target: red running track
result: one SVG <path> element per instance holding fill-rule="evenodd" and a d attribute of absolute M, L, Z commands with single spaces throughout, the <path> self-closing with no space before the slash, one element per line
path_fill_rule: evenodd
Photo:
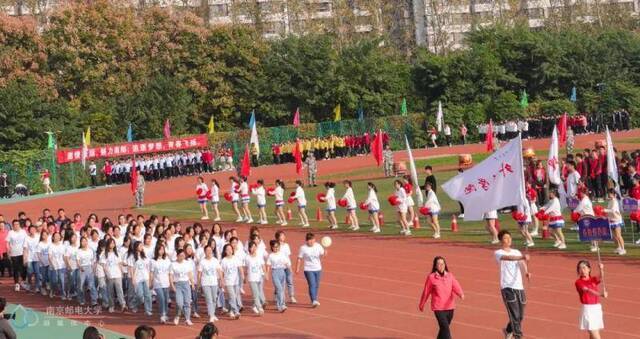
<path fill-rule="evenodd" d="M 261 318 L 248 314 L 238 321 L 222 319 L 218 324 L 224 337 L 306 338 L 319 337 L 435 338 L 438 326 L 430 313 L 418 313 L 417 305 L 425 277 L 434 256 L 441 255 L 447 258 L 449 267 L 461 283 L 467 298 L 459 303 L 453 322 L 453 333 L 456 338 L 501 338 L 500 330 L 508 320 L 500 298 L 497 266 L 492 254 L 492 249 L 425 239 L 412 239 L 338 233 L 333 232 L 334 243 L 325 261 L 320 293 L 321 307 L 315 310 L 309 307 L 303 275 L 296 276 L 296 294 L 300 303 L 292 307 L 284 314 L 269 312 Z M 576 256 L 555 254 L 534 254 L 531 263 L 532 281 L 526 284 L 528 300 L 523 330 L 527 338 L 573 338 L 585 336 L 578 329 L 579 302 L 574 288 Z M 606 262 L 607 281 L 610 297 L 604 301 L 605 325 L 604 338 L 640 338 L 640 284 L 640 266 L 636 260 Z M 131 194 L 127 185 L 73 193 L 2 205 L 0 213 L 11 217 L 21 209 L 35 215 L 44 207 L 54 208 L 63 207 L 69 212 L 96 213 L 113 217 L 118 213 L 130 211 Z M 139 314 L 106 314 L 103 320 L 107 328 L 128 334 L 140 323 L 152 324 L 159 330 L 160 338 L 194 338 L 203 322 L 199 320 L 194 327 L 157 324 L 157 317 L 148 318 Z M 192 198 L 195 178 L 179 178 L 171 181 L 148 184 L 146 195 L 148 204 Z M 341 173 L 373 165 L 372 157 L 357 157 L 319 162 L 319 173 Z M 1 284 L 0 290 L 9 300 L 44 311 L 52 303 L 51 299 L 10 291 L 10 284 Z M 255 168 L 253 173 L 270 181 L 279 176 L 291 180 L 294 176 L 293 164 Z M 484 146 L 477 144 L 416 151 L 416 158 L 435 155 L 480 152 Z M 303 230 L 291 228 L 289 238 L 295 253 L 304 236 Z M 576 145 L 581 148 L 591 144 L 602 136 L 579 136 Z M 538 149 L 548 148 L 548 141 L 536 140 L 524 145 Z M 263 227 L 263 237 L 269 239 L 275 227 Z M 267 300 L 272 301 L 272 284 L 266 282 Z M 640 134 L 637 130 L 614 137 L 634 137 Z M 229 173 L 211 175 L 223 180 Z M 241 238 L 246 238 L 246 228 L 242 226 Z M 281 173 L 293 173 L 289 178 Z M 54 300 L 55 306 L 63 302 Z M 199 312 L 204 315 L 206 307 Z"/>

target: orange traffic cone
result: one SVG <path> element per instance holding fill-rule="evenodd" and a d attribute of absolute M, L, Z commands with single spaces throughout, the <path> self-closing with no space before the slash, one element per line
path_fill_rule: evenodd
<path fill-rule="evenodd" d="M 415 216 L 413 220 L 413 228 L 416 229 L 420 229 L 420 221 L 418 216 Z"/>
<path fill-rule="evenodd" d="M 454 232 L 458 232 L 458 227 L 457 218 L 454 214 L 452 217 L 451 224 L 451 231 Z"/>
<path fill-rule="evenodd" d="M 322 213 L 320 208 L 318 207 L 316 210 L 316 219 L 318 222 L 322 221 Z"/>
<path fill-rule="evenodd" d="M 291 209 L 288 209 L 287 212 L 287 220 L 290 220 L 288 221 L 292 220 L 292 213 Z"/>
<path fill-rule="evenodd" d="M 382 226 L 384 225 L 384 216 L 382 212 L 380 212 L 379 211 L 378 216 L 379 225 Z"/>
<path fill-rule="evenodd" d="M 497 232 L 501 231 L 500 230 L 500 224 L 499 219 L 495 219 L 495 223 L 494 226 Z"/>

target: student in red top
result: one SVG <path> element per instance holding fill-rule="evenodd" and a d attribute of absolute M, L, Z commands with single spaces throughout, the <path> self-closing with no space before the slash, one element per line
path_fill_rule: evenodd
<path fill-rule="evenodd" d="M 638 179 L 633 178 L 632 181 L 633 185 L 629 192 L 629 196 L 634 199 L 640 200 L 640 181 L 638 181 Z"/>
<path fill-rule="evenodd" d="M 431 297 L 431 309 L 434 313 L 439 325 L 438 339 L 450 339 L 451 335 L 449 327 L 453 318 L 455 303 L 455 295 L 464 300 L 464 295 L 460 285 L 452 273 L 449 272 L 445 259 L 440 256 L 436 256 L 433 261 L 433 265 L 431 273 L 426 279 L 419 305 L 419 310 L 424 312 L 424 307 L 430 295 Z"/>
<path fill-rule="evenodd" d="M 604 266 L 601 262 L 599 265 L 600 271 L 600 277 L 591 276 L 591 266 L 588 260 L 580 260 L 577 265 L 577 272 L 579 277 L 575 282 L 575 286 L 579 296 L 582 307 L 582 311 L 580 319 L 580 329 L 588 331 L 590 339 L 601 339 L 600 330 L 604 328 L 602 308 L 599 299 L 600 296 L 607 298 L 608 294 L 605 288 L 601 293 L 598 287 L 604 275 Z"/>

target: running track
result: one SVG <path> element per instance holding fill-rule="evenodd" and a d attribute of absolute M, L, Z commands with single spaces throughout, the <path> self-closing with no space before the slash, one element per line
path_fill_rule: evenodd
<path fill-rule="evenodd" d="M 310 310 L 303 275 L 296 276 L 296 295 L 300 303 L 289 308 L 285 314 L 268 312 L 262 319 L 247 313 L 240 321 L 221 320 L 218 324 L 224 337 L 303 338 L 322 337 L 375 338 L 434 338 L 437 332 L 435 321 L 430 312 L 422 314 L 417 311 L 417 305 L 426 273 L 435 255 L 443 255 L 465 290 L 466 299 L 459 302 L 453 322 L 453 333 L 456 338 L 501 338 L 500 328 L 506 324 L 507 318 L 499 293 L 497 265 L 492 256 L 492 249 L 434 241 L 430 239 L 410 239 L 334 233 L 334 242 L 325 261 L 320 293 L 321 308 Z M 580 308 L 574 288 L 576 256 L 551 254 L 535 254 L 530 263 L 533 280 L 526 284 L 528 300 L 524 325 L 526 338 L 574 338 L 584 336 L 576 327 Z M 604 301 L 606 338 L 640 338 L 640 286 L 636 283 L 640 278 L 640 265 L 635 261 L 606 262 L 609 299 Z M 116 213 L 129 212 L 132 201 L 128 185 L 54 196 L 0 206 L 0 213 L 11 217 L 21 209 L 35 215 L 44 207 L 53 208 L 64 207 L 70 213 L 77 211 L 86 214 L 92 212 L 113 217 Z M 160 338 L 193 338 L 203 323 L 199 320 L 194 327 L 158 326 L 156 316 L 150 319 L 139 314 L 103 314 L 104 327 L 129 335 L 139 323 L 150 323 L 160 330 Z M 192 198 L 194 178 L 179 178 L 169 182 L 147 183 L 147 204 Z M 319 162 L 319 173 L 341 173 L 373 165 L 371 156 Z M 12 292 L 7 284 L 1 284 L 0 290 L 10 301 L 43 310 L 51 304 L 48 298 Z M 416 157 L 449 154 L 482 152 L 484 145 L 472 145 L 414 151 Z M 284 173 L 294 173 L 293 164 L 255 168 L 253 175 L 271 181 Z M 589 135 L 577 137 L 576 148 L 589 147 L 602 136 Z M 303 241 L 304 231 L 291 228 L 288 232 L 290 242 L 294 248 Z M 548 140 L 525 141 L 525 146 L 545 150 L 548 146 Z M 639 130 L 617 134 L 613 138 L 640 136 Z M 272 301 L 272 284 L 265 283 L 267 300 Z M 275 228 L 265 226 L 262 237 L 268 238 Z M 619 149 L 630 149 L 636 145 L 616 144 Z M 211 175 L 223 180 L 229 173 Z M 246 228 L 241 227 L 241 238 L 246 238 Z M 207 313 L 201 304 L 201 315 Z"/>

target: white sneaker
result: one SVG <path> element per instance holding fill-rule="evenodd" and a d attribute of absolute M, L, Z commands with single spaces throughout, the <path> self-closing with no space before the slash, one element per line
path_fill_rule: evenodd
<path fill-rule="evenodd" d="M 268 221 L 264 220 L 263 220 L 259 222 L 261 223 L 260 224 L 264 225 L 268 224 Z"/>
<path fill-rule="evenodd" d="M 464 213 L 460 214 L 459 213 L 458 218 L 464 219 L 464 214 L 462 214 Z"/>
<path fill-rule="evenodd" d="M 217 322 L 219 320 L 216 316 L 212 316 L 209 318 L 209 322 Z"/>
<path fill-rule="evenodd" d="M 315 308 L 321 305 L 320 304 L 318 301 L 313 301 L 312 306 L 314 308 Z"/>
<path fill-rule="evenodd" d="M 553 246 L 557 248 L 558 247 L 562 244 L 560 241 L 557 240 L 555 241 Z"/>
<path fill-rule="evenodd" d="M 150 312 L 145 312 L 146 315 L 150 317 L 152 316 L 152 313 Z"/>
<path fill-rule="evenodd" d="M 275 223 L 279 225 L 283 223 L 281 220 L 277 220 Z"/>
<path fill-rule="evenodd" d="M 355 227 L 351 229 L 354 231 L 357 231 L 361 228 L 359 227 Z"/>
<path fill-rule="evenodd" d="M 538 237 L 539 235 L 538 231 L 535 231 L 531 233 L 531 236 L 534 237 Z"/>
<path fill-rule="evenodd" d="M 219 217 L 217 217 L 212 220 L 214 221 L 219 221 L 222 219 Z"/>
<path fill-rule="evenodd" d="M 290 301 L 290 303 L 295 304 L 297 303 L 297 301 L 295 297 L 293 296 L 291 296 Z"/>
<path fill-rule="evenodd" d="M 407 232 L 403 229 L 401 229 L 400 232 L 400 234 L 404 234 L 403 235 Z"/>
<path fill-rule="evenodd" d="M 591 252 L 596 252 L 598 251 L 598 247 L 596 246 L 591 246 L 590 249 Z"/>
<path fill-rule="evenodd" d="M 439 233 L 435 233 L 433 236 L 434 239 L 439 239 L 441 237 Z"/>
<path fill-rule="evenodd" d="M 561 250 L 566 249 L 567 247 L 565 243 L 561 243 L 557 248 Z"/>
<path fill-rule="evenodd" d="M 408 230 L 404 233 L 405 236 L 409 236 L 413 234 L 410 232 L 412 231 Z"/>
<path fill-rule="evenodd" d="M 626 250 L 622 249 L 617 253 L 620 255 L 626 255 L 627 251 L 626 253 Z"/>
<path fill-rule="evenodd" d="M 493 239 L 491 242 L 491 244 L 498 244 L 499 242 L 499 240 L 497 239 Z"/>
<path fill-rule="evenodd" d="M 235 220 L 236 223 L 243 222 L 243 219 L 240 217 Z"/>
<path fill-rule="evenodd" d="M 194 318 L 200 318 L 200 316 L 197 312 L 193 312 L 191 316 Z"/>
<path fill-rule="evenodd" d="M 207 216 L 203 216 L 202 215 L 201 220 L 209 220 L 209 217 Z"/>
<path fill-rule="evenodd" d="M 166 318 L 165 316 L 161 316 L 160 319 L 160 323 L 162 324 L 166 324 Z"/>
<path fill-rule="evenodd" d="M 257 307 L 254 306 L 252 309 L 252 311 L 256 314 L 260 314 L 260 313 Z"/>
<path fill-rule="evenodd" d="M 114 313 L 115 312 L 115 308 L 113 307 L 109 307 L 108 312 L 110 313 Z"/>
<path fill-rule="evenodd" d="M 378 228 L 375 228 L 373 231 L 373 233 L 379 233 L 382 231 Z"/>
<path fill-rule="evenodd" d="M 331 225 L 330 228 L 331 229 L 333 230 L 338 229 L 338 225 Z"/>
<path fill-rule="evenodd" d="M 173 322 L 175 326 L 179 325 L 180 318 L 179 317 L 175 317 Z"/>
<path fill-rule="evenodd" d="M 535 245 L 535 243 L 534 242 L 530 242 L 525 245 L 528 247 L 534 247 Z"/>
<path fill-rule="evenodd" d="M 635 244 L 638 245 L 640 245 L 640 239 L 636 240 Z"/>
<path fill-rule="evenodd" d="M 283 226 L 287 226 L 288 224 L 286 221 L 281 224 Z"/>
<path fill-rule="evenodd" d="M 305 228 L 311 227 L 310 226 L 310 224 L 306 223 L 301 226 Z"/>
<path fill-rule="evenodd" d="M 20 291 L 20 284 L 15 284 L 15 289 L 14 287 L 15 291 Z"/>
<path fill-rule="evenodd" d="M 245 222 L 250 223 L 254 223 L 254 220 L 253 219 L 249 219 Z"/>
<path fill-rule="evenodd" d="M 191 326 L 194 324 L 190 321 L 192 320 L 186 320 L 185 323 L 187 326 Z"/>

